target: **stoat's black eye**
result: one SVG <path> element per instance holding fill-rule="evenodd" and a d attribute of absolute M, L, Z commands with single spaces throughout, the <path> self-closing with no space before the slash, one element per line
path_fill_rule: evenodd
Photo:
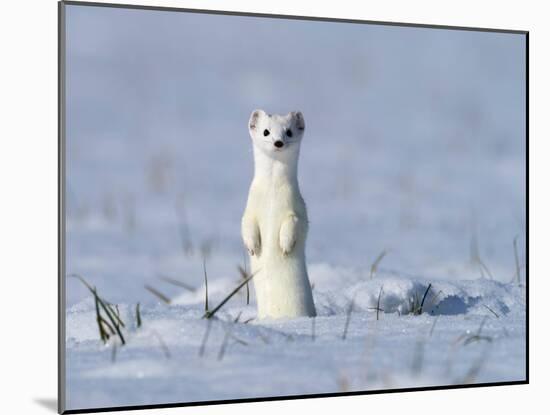
<path fill-rule="evenodd" d="M 265 129 L 263 133 L 264 136 L 268 136 L 270 133 L 270 131 L 266 129 Z"/>
<path fill-rule="evenodd" d="M 287 137 L 289 137 L 289 138 L 293 136 L 291 135 L 293 135 L 291 130 L 289 129 L 287 129 L 286 132 Z"/>

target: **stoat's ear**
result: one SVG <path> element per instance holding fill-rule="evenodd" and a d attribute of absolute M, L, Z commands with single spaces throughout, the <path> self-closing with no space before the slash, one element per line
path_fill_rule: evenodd
<path fill-rule="evenodd" d="M 300 111 L 291 112 L 296 125 L 296 127 L 299 129 L 297 130 L 303 131 L 305 128 L 305 121 L 303 115 Z"/>
<path fill-rule="evenodd" d="M 263 110 L 259 109 L 253 111 L 250 117 L 249 121 L 248 126 L 251 131 L 255 131 L 257 127 L 259 121 L 262 117 L 266 115 L 266 114 Z"/>

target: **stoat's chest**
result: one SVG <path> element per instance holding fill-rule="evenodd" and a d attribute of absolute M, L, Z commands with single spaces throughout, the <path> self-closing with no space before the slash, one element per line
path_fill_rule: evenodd
<path fill-rule="evenodd" d="M 259 180 L 255 179 L 251 187 L 250 202 L 250 206 L 253 209 L 258 222 L 263 239 L 270 239 L 278 234 L 282 223 L 291 213 L 307 221 L 304 201 L 296 184 L 285 180 Z"/>

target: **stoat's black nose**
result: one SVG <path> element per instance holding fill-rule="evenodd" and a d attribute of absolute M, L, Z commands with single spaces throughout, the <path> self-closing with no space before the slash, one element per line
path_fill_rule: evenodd
<path fill-rule="evenodd" d="M 275 147 L 279 148 L 283 147 L 284 144 L 283 141 L 279 140 L 274 142 Z"/>

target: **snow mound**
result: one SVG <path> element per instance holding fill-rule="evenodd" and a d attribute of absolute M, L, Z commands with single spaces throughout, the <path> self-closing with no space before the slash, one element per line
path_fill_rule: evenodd
<path fill-rule="evenodd" d="M 433 315 L 486 314 L 488 310 L 499 315 L 504 315 L 514 308 L 520 310 L 525 309 L 522 286 L 485 279 L 471 280 L 431 280 L 419 277 L 396 276 L 386 272 L 380 272 L 373 278 L 358 270 L 334 267 L 326 264 L 317 264 L 310 267 L 310 275 L 314 288 L 314 296 L 319 315 L 334 315 L 346 313 L 353 301 L 353 309 L 357 311 L 375 310 L 379 308 L 381 312 L 390 313 L 407 314 L 421 311 Z"/>

